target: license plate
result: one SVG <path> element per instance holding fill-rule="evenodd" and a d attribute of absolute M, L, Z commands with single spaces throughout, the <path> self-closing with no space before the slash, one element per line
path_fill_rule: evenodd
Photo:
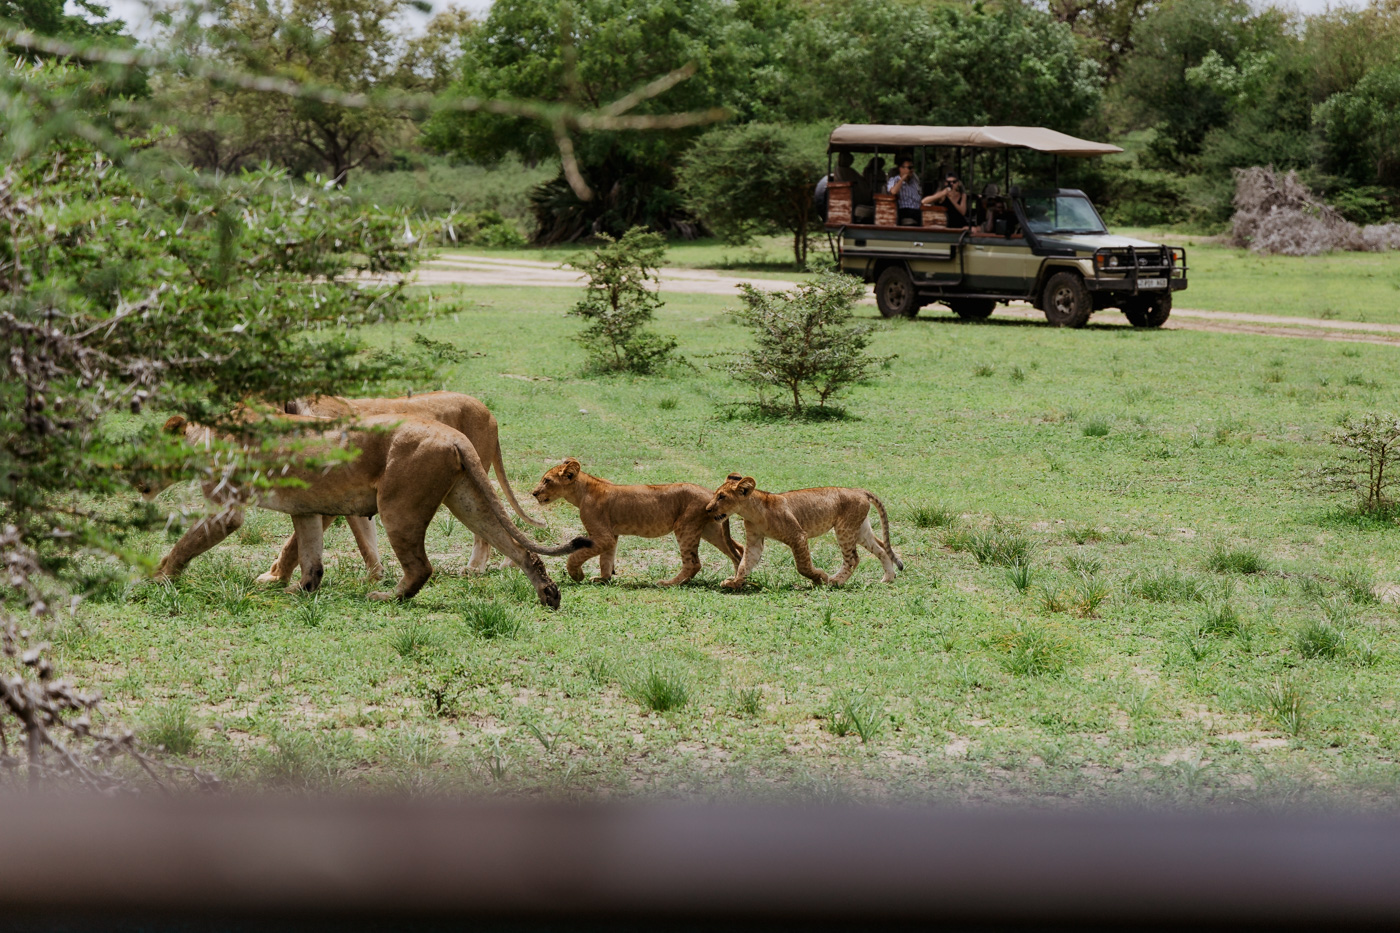
<path fill-rule="evenodd" d="M 1142 290 L 1163 289 L 1167 288 L 1168 282 L 1166 278 L 1140 278 L 1138 281 L 1138 288 Z"/>

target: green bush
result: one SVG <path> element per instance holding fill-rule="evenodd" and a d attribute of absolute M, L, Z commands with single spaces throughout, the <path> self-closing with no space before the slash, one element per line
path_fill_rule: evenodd
<path fill-rule="evenodd" d="M 588 352 L 592 367 L 603 372 L 652 373 L 672 358 L 677 341 L 648 331 L 646 327 L 662 303 L 657 293 L 647 283 L 660 283 L 656 273 L 666 249 L 665 238 L 635 226 L 619 239 L 601 234 L 602 244 L 590 253 L 575 255 L 568 263 L 587 277 L 586 296 L 567 313 L 586 319 L 586 326 L 576 339 Z"/>

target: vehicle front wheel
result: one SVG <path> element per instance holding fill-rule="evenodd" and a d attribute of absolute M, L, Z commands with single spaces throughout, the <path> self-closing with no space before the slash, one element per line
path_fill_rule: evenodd
<path fill-rule="evenodd" d="M 962 299 L 949 299 L 946 303 L 950 309 L 959 317 L 964 320 L 984 320 L 993 313 L 996 303 L 994 299 L 972 298 L 964 298 Z"/>
<path fill-rule="evenodd" d="M 1125 301 L 1122 307 L 1123 314 L 1134 327 L 1145 328 L 1159 328 L 1168 320 L 1172 306 L 1172 299 L 1170 291 L 1152 297 L 1140 296 Z"/>
<path fill-rule="evenodd" d="M 902 266 L 890 266 L 881 273 L 877 281 L 875 290 L 877 305 L 883 318 L 916 317 L 920 308 L 917 292 L 909 272 Z"/>
<path fill-rule="evenodd" d="M 1055 273 L 1048 281 L 1043 292 L 1043 310 L 1051 326 L 1079 328 L 1086 324 L 1092 312 L 1092 302 L 1088 291 L 1079 275 L 1073 272 Z"/>

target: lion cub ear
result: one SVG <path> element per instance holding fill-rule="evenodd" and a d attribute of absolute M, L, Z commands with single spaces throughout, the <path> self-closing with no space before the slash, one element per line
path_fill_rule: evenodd
<path fill-rule="evenodd" d="M 565 459 L 563 464 L 564 470 L 564 476 L 569 479 L 575 478 L 581 470 L 581 464 L 577 459 L 570 457 Z"/>
<path fill-rule="evenodd" d="M 178 435 L 183 433 L 188 423 L 184 417 L 176 415 L 169 418 L 163 426 L 162 431 L 169 434 Z"/>
<path fill-rule="evenodd" d="M 743 477 L 738 484 L 737 489 L 740 494 L 747 496 L 755 489 L 756 483 L 753 477 Z"/>
<path fill-rule="evenodd" d="M 733 472 L 727 475 L 727 481 L 737 482 L 742 479 L 741 473 Z"/>

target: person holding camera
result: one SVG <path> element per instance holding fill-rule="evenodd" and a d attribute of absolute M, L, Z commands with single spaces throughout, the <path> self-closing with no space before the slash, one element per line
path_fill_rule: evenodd
<path fill-rule="evenodd" d="M 959 228 L 968 226 L 967 214 L 968 208 L 968 196 L 959 178 L 953 172 L 946 175 L 944 188 L 921 200 L 922 206 L 944 205 L 948 215 L 947 226 Z"/>
<path fill-rule="evenodd" d="M 915 172 L 912 159 L 904 158 L 899 160 L 897 174 L 890 177 L 887 184 L 887 192 L 896 196 L 898 222 L 903 225 L 911 224 L 917 227 L 921 222 L 921 184 Z"/>

